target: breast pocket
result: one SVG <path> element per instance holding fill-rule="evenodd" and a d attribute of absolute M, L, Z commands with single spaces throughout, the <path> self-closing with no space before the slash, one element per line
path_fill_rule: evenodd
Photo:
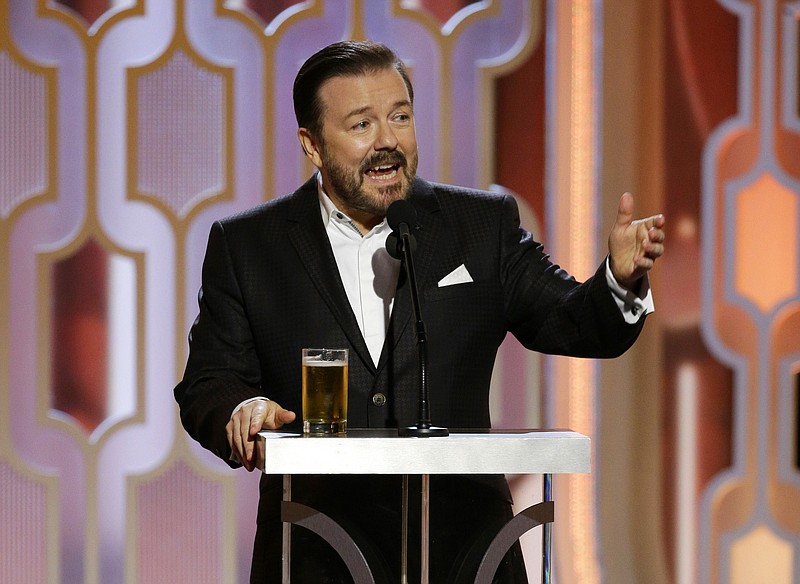
<path fill-rule="evenodd" d="M 490 313 L 497 308 L 497 303 L 500 298 L 499 287 L 484 283 L 471 282 L 441 287 L 432 287 L 424 291 L 423 297 L 426 304 L 438 310 L 442 308 L 441 304 L 450 304 L 464 309 L 473 310 L 484 313 Z"/>
<path fill-rule="evenodd" d="M 498 286 L 483 283 L 474 282 L 426 289 L 422 302 L 422 311 L 431 347 L 447 346 L 457 353 L 475 355 L 479 347 L 492 347 L 500 342 L 505 335 L 506 328 L 502 297 Z"/>
<path fill-rule="evenodd" d="M 473 282 L 450 285 L 441 287 L 433 287 L 426 290 L 424 297 L 427 301 L 434 302 L 455 298 L 467 298 L 471 297 L 482 296 L 488 293 L 488 286 Z"/>

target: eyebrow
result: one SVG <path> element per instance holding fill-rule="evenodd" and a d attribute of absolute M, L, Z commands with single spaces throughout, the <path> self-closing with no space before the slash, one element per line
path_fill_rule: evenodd
<path fill-rule="evenodd" d="M 345 116 L 348 118 L 355 116 L 361 115 L 373 109 L 372 106 L 365 106 L 351 111 Z M 392 110 L 397 109 L 401 107 L 412 107 L 410 100 L 399 100 L 393 104 Z"/>

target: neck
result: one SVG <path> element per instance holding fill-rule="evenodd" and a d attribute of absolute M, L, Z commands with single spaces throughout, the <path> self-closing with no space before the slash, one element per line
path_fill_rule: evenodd
<path fill-rule="evenodd" d="M 362 234 L 362 235 L 366 234 L 383 220 L 383 216 L 376 216 L 352 210 L 345 211 Z"/>
<path fill-rule="evenodd" d="M 336 195 L 330 192 L 327 188 L 326 192 L 333 203 L 335 207 L 347 215 L 363 235 L 367 233 L 384 219 L 384 215 L 378 215 L 365 211 L 353 208 L 345 203 Z"/>

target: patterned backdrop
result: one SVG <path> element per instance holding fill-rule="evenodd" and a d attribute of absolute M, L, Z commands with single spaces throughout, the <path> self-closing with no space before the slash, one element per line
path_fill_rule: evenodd
<path fill-rule="evenodd" d="M 250 565 L 258 476 L 230 469 L 188 439 L 180 427 L 171 390 L 182 373 L 210 222 L 294 189 L 311 171 L 297 142 L 290 90 L 297 67 L 321 46 L 345 38 L 369 38 L 388 43 L 409 66 L 414 80 L 421 175 L 431 179 L 510 192 L 522 202 L 524 222 L 560 264 L 584 278 L 600 263 L 619 194 L 634 191 L 640 215 L 664 211 L 669 221 L 669 252 L 652 275 L 657 309 L 633 351 L 605 363 L 530 355 L 509 338 L 497 359 L 492 404 L 494 427 L 569 427 L 593 437 L 592 474 L 556 480 L 556 583 L 800 583 L 800 481 L 798 443 L 800 344 L 800 203 L 800 1 L 755 0 L 0 0 L 0 583 L 108 583 L 245 582 Z M 538 498 L 537 477 L 511 477 L 519 508 Z M 537 581 L 537 536 L 525 536 L 532 581 Z"/>

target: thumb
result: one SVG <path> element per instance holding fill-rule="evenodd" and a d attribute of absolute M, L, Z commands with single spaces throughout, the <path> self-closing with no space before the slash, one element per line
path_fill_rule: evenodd
<path fill-rule="evenodd" d="M 290 423 L 296 419 L 296 415 L 292 410 L 280 409 L 276 414 L 276 420 L 282 424 L 286 424 Z"/>
<path fill-rule="evenodd" d="M 633 223 L 634 201 L 633 197 L 630 193 L 626 192 L 621 197 L 619 202 L 616 220 L 616 226 L 626 227 Z"/>

